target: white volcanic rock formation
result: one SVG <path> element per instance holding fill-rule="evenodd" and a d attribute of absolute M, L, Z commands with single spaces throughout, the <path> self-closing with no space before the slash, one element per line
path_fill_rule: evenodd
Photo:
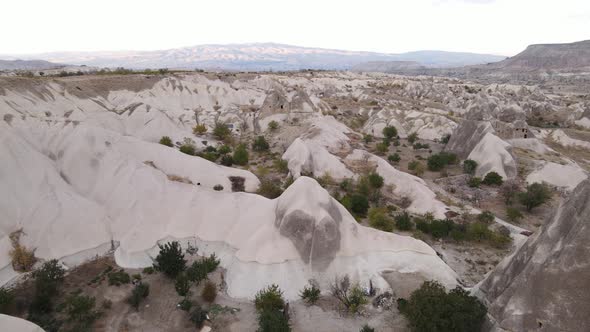
<path fill-rule="evenodd" d="M 81 78 L 54 81 L 6 80 L 0 89 L 0 212 L 0 285 L 15 277 L 8 254 L 10 247 L 9 234 L 22 228 L 25 234 L 20 240 L 41 259 L 59 258 L 70 267 L 90 257 L 115 249 L 116 262 L 123 267 L 142 267 L 151 265 L 159 241 L 175 239 L 196 244 L 204 255 L 214 252 L 219 255 L 225 268 L 229 295 L 249 299 L 260 289 L 271 283 L 279 284 L 289 299 L 293 299 L 310 278 L 314 278 L 325 288 L 336 275 L 348 274 L 354 279 L 365 283 L 371 280 L 377 287 L 389 287 L 381 273 L 411 273 L 413 277 L 438 280 L 448 286 L 456 285 L 455 273 L 422 241 L 360 226 L 348 212 L 311 178 L 298 178 L 278 199 L 271 200 L 255 194 L 230 192 L 230 176 L 244 177 L 246 191 L 254 191 L 260 182 L 251 172 L 221 166 L 155 143 L 162 135 L 170 135 L 176 142 L 191 136 L 190 129 L 198 121 L 209 125 L 220 118 L 243 123 L 249 111 L 241 112 L 238 105 L 262 105 L 266 92 L 260 87 L 273 85 L 261 80 L 237 90 L 223 80 L 211 81 L 201 76 L 153 78 L 132 75 L 131 77 Z M 351 148 L 348 142 L 349 129 L 332 118 L 317 118 L 300 140 L 309 146 L 320 147 L 331 153 Z M 211 189 L 218 183 L 224 187 L 223 192 Z M 178 177 L 187 179 L 183 182 L 170 180 Z M 393 285 L 402 289 L 408 285 Z"/>
<path fill-rule="evenodd" d="M 2 329 L 2 331 L 11 332 L 44 332 L 44 330 L 35 324 L 26 320 L 8 315 L 0 314 L 0 326 Z"/>
<path fill-rule="evenodd" d="M 590 292 L 585 291 L 590 287 L 590 263 L 588 259 L 590 252 L 588 241 L 590 230 L 588 223 L 590 216 L 590 180 L 586 180 L 577 186 L 571 194 L 559 207 L 540 230 L 530 237 L 514 256 L 504 261 L 482 282 L 479 289 L 489 303 L 489 313 L 493 316 L 497 328 L 512 331 L 530 331 L 534 330 L 553 331 L 585 331 L 590 325 L 590 318 L 588 314 L 590 299 Z"/>

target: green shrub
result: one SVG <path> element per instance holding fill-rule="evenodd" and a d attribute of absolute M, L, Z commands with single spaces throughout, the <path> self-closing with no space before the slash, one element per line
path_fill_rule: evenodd
<path fill-rule="evenodd" d="M 193 156 L 196 154 L 196 149 L 194 145 L 185 143 L 180 148 L 180 152 Z"/>
<path fill-rule="evenodd" d="M 216 150 L 221 155 L 225 155 L 230 153 L 231 151 L 231 147 L 227 145 L 223 145 Z"/>
<path fill-rule="evenodd" d="M 441 143 L 446 145 L 449 141 L 451 137 L 451 134 L 448 134 L 444 136 L 441 139 Z"/>
<path fill-rule="evenodd" d="M 388 150 L 388 145 L 384 143 L 378 143 L 376 146 L 376 152 L 381 155 L 384 155 Z"/>
<path fill-rule="evenodd" d="M 142 273 L 150 275 L 154 273 L 155 272 L 154 268 L 150 266 L 151 267 L 147 267 L 142 270 Z"/>
<path fill-rule="evenodd" d="M 457 156 L 452 153 L 443 152 L 439 152 L 441 153 L 431 155 L 427 161 L 428 169 L 431 171 L 440 171 L 449 164 L 453 164 L 457 162 Z"/>
<path fill-rule="evenodd" d="M 190 286 L 189 279 L 185 273 L 180 273 L 176 276 L 175 285 L 175 289 L 180 296 L 186 296 L 190 290 Z"/>
<path fill-rule="evenodd" d="M 391 140 L 392 139 L 396 137 L 397 137 L 398 133 L 396 128 L 392 126 L 387 126 L 383 128 L 382 132 L 384 137 Z"/>
<path fill-rule="evenodd" d="M 473 222 L 468 225 L 466 233 L 467 233 L 467 238 L 474 241 L 481 242 L 490 239 L 492 233 L 489 229 L 487 224 L 482 222 L 476 221 L 478 222 Z"/>
<path fill-rule="evenodd" d="M 52 300 L 57 294 L 59 285 L 63 280 L 65 275 L 65 271 L 61 265 L 56 259 L 53 259 L 44 263 L 40 269 L 33 271 L 33 276 L 35 279 L 35 292 L 29 311 L 30 314 L 41 314 L 50 313 L 52 310 Z"/>
<path fill-rule="evenodd" d="M 417 332 L 428 332 L 432 331 L 449 332 L 463 332 L 480 331 L 484 323 L 487 311 L 486 308 L 476 297 L 472 296 L 466 291 L 459 287 L 456 288 L 447 293 L 444 287 L 436 281 L 425 281 L 422 286 L 411 294 L 410 298 L 400 311 L 409 321 L 411 330 Z"/>
<path fill-rule="evenodd" d="M 414 160 L 408 163 L 408 168 L 413 174 L 417 176 L 421 176 L 424 173 L 425 169 L 424 165 L 420 162 L 416 160 Z"/>
<path fill-rule="evenodd" d="M 228 124 L 217 122 L 214 127 L 213 131 L 213 135 L 219 140 L 223 140 L 227 138 L 231 133 L 231 131 L 227 125 Z"/>
<path fill-rule="evenodd" d="M 166 146 L 173 147 L 173 143 L 170 137 L 166 136 L 164 136 L 160 139 L 159 143 Z"/>
<path fill-rule="evenodd" d="M 89 331 L 91 326 L 96 319 L 100 316 L 100 312 L 95 309 L 96 302 L 94 297 L 77 294 L 74 294 L 67 297 L 64 303 L 63 310 L 67 317 L 68 328 L 67 330 L 74 331 Z"/>
<path fill-rule="evenodd" d="M 316 303 L 319 299 L 321 291 L 320 290 L 314 282 L 310 282 L 309 286 L 305 286 L 299 295 L 300 295 L 301 299 L 307 303 L 307 304 L 312 305 Z"/>
<path fill-rule="evenodd" d="M 367 212 L 369 207 L 369 203 L 367 197 L 363 195 L 359 194 L 352 194 L 350 197 L 350 208 L 353 213 L 360 216 L 365 216 Z"/>
<path fill-rule="evenodd" d="M 204 323 L 207 319 L 207 311 L 205 311 L 200 305 L 196 304 L 195 304 L 192 311 L 190 315 L 190 321 L 194 323 L 197 329 L 201 329 L 202 328 Z"/>
<path fill-rule="evenodd" d="M 381 189 L 379 188 L 383 187 L 384 181 L 383 177 L 378 174 L 378 173 L 373 172 L 369 174 L 368 173 L 367 179 L 368 177 L 369 184 L 372 188 L 377 189 Z"/>
<path fill-rule="evenodd" d="M 258 313 L 258 324 L 259 326 L 257 332 L 287 332 L 291 331 L 288 319 L 285 313 L 277 310 L 265 310 Z"/>
<path fill-rule="evenodd" d="M 346 178 L 342 180 L 339 185 L 340 189 L 348 193 L 352 192 L 354 189 L 354 183 L 348 178 Z"/>
<path fill-rule="evenodd" d="M 182 249 L 178 241 L 173 241 L 167 243 L 163 245 L 158 244 L 160 251 L 155 260 L 154 267 L 157 270 L 161 271 L 169 277 L 174 279 L 181 272 L 185 270 L 187 261 L 184 258 L 184 254 L 182 253 Z"/>
<path fill-rule="evenodd" d="M 289 172 L 288 163 L 288 161 L 283 159 L 278 158 L 273 161 L 273 166 L 279 173 L 286 174 Z"/>
<path fill-rule="evenodd" d="M 408 143 L 414 144 L 417 139 L 418 138 L 417 133 L 414 132 L 409 135 L 408 134 L 407 140 L 410 142 Z"/>
<path fill-rule="evenodd" d="M 393 153 L 395 154 L 391 154 L 388 156 L 388 160 L 393 163 L 398 163 L 401 159 L 401 158 L 398 153 Z"/>
<path fill-rule="evenodd" d="M 221 191 L 225 188 L 222 185 L 218 184 L 216 185 L 212 188 L 216 191 Z"/>
<path fill-rule="evenodd" d="M 502 185 L 503 181 L 503 179 L 501 175 L 500 175 L 496 172 L 492 171 L 487 173 L 482 181 L 482 184 L 487 185 Z"/>
<path fill-rule="evenodd" d="M 207 269 L 202 263 L 197 261 L 198 262 L 193 262 L 193 264 L 187 268 L 186 273 L 187 276 L 190 281 L 196 283 L 194 284 L 199 285 L 201 281 L 205 280 L 207 277 L 207 273 L 208 275 Z"/>
<path fill-rule="evenodd" d="M 227 155 L 222 155 L 220 162 L 220 164 L 224 166 L 228 166 L 228 167 L 233 165 L 234 161 L 233 162 L 233 158 L 231 155 L 225 154 Z"/>
<path fill-rule="evenodd" d="M 190 310 L 193 305 L 192 301 L 189 299 L 185 297 L 179 304 L 179 308 L 184 311 L 190 311 Z"/>
<path fill-rule="evenodd" d="M 489 224 L 490 224 L 495 221 L 495 216 L 489 211 L 483 211 L 482 213 L 477 216 L 477 220 L 484 223 Z"/>
<path fill-rule="evenodd" d="M 410 215 L 406 212 L 403 213 L 395 217 L 395 225 L 397 229 L 404 231 L 408 231 L 412 229 L 413 225 Z"/>
<path fill-rule="evenodd" d="M 476 161 L 470 159 L 466 159 L 468 160 L 463 161 L 463 172 L 466 174 L 474 175 L 476 171 L 478 164 Z"/>
<path fill-rule="evenodd" d="M 268 127 L 271 131 L 274 131 L 278 129 L 279 127 L 279 125 L 277 121 L 272 120 L 272 121 L 269 122 Z"/>
<path fill-rule="evenodd" d="M 523 214 L 517 209 L 512 207 L 508 207 L 506 210 L 507 217 L 510 222 L 517 223 L 523 218 Z"/>
<path fill-rule="evenodd" d="M 413 149 L 416 150 L 424 149 L 428 149 L 430 148 L 429 144 L 423 143 L 414 143 L 413 145 Z"/>
<path fill-rule="evenodd" d="M 8 314 L 13 304 L 14 300 L 14 296 L 11 290 L 4 288 L 0 288 L 0 314 Z"/>
<path fill-rule="evenodd" d="M 363 136 L 363 139 L 366 144 L 371 143 L 373 140 L 373 136 L 369 135 L 367 135 L 367 134 Z"/>
<path fill-rule="evenodd" d="M 145 283 L 139 283 L 134 287 L 130 296 L 127 301 L 133 307 L 134 307 L 137 311 L 142 300 L 146 298 L 149 294 L 149 284 Z"/>
<path fill-rule="evenodd" d="M 204 266 L 207 273 L 211 273 L 215 271 L 219 265 L 220 264 L 220 260 L 218 259 L 214 253 L 207 257 L 203 257 L 200 261 Z"/>
<path fill-rule="evenodd" d="M 374 207 L 369 209 L 368 213 L 369 225 L 374 228 L 384 231 L 389 232 L 393 232 L 393 222 L 392 218 L 388 216 L 388 212 L 386 208 Z"/>
<path fill-rule="evenodd" d="M 481 178 L 477 177 L 471 177 L 468 181 L 467 183 L 469 187 L 475 188 L 479 188 L 480 185 L 482 181 Z"/>
<path fill-rule="evenodd" d="M 255 151 L 261 152 L 264 151 L 268 151 L 269 149 L 269 144 L 266 140 L 264 136 L 257 136 L 252 145 L 252 149 Z"/>
<path fill-rule="evenodd" d="M 108 276 L 108 281 L 109 285 L 112 285 L 119 286 L 123 284 L 129 284 L 131 280 L 129 274 L 127 273 L 122 269 L 121 270 L 108 273 L 107 278 Z"/>
<path fill-rule="evenodd" d="M 254 302 L 256 310 L 260 312 L 268 310 L 282 310 L 285 306 L 285 302 L 283 298 L 283 293 L 277 285 L 273 284 L 264 289 L 260 290 L 255 296 Z"/>
<path fill-rule="evenodd" d="M 207 132 L 207 128 L 206 125 L 202 124 L 197 124 L 193 129 L 193 134 L 197 135 L 201 135 Z"/>
<path fill-rule="evenodd" d="M 539 183 L 534 183 L 527 186 L 527 191 L 518 194 L 518 198 L 521 204 L 523 204 L 529 212 L 534 208 L 543 204 L 549 200 L 551 196 L 551 193 L 549 189 L 545 184 Z"/>
<path fill-rule="evenodd" d="M 242 166 L 247 164 L 249 159 L 248 151 L 247 150 L 245 145 L 241 144 L 235 149 L 233 156 L 233 161 L 236 165 L 240 165 Z"/>
<path fill-rule="evenodd" d="M 207 281 L 204 286 L 201 292 L 201 296 L 206 302 L 211 303 L 215 301 L 217 294 L 217 287 L 213 282 L 209 281 Z"/>
<path fill-rule="evenodd" d="M 351 313 L 357 313 L 363 305 L 368 302 L 363 291 L 358 284 L 351 285 L 349 277 L 347 275 L 342 278 L 336 278 L 334 282 L 330 287 L 332 296 L 334 296 L 340 303 L 343 306 Z"/>

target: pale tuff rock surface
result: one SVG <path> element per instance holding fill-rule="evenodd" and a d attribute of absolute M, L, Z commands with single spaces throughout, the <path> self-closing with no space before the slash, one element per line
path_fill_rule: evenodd
<path fill-rule="evenodd" d="M 26 233 L 21 239 L 22 244 L 36 249 L 35 255 L 42 259 L 60 258 L 67 266 L 73 266 L 91 257 L 115 249 L 115 259 L 120 266 L 137 268 L 151 265 L 159 242 L 178 238 L 183 246 L 189 241 L 198 246 L 202 254 L 217 253 L 226 269 L 227 292 L 231 297 L 248 298 L 270 283 L 277 283 L 289 299 L 297 299 L 299 290 L 313 277 L 326 289 L 336 275 L 349 274 L 354 281 L 373 282 L 376 287 L 410 289 L 415 285 L 401 283 L 390 286 L 382 274 L 386 271 L 438 280 L 449 287 L 456 285 L 456 274 L 422 241 L 360 226 L 348 212 L 311 178 L 300 177 L 277 199 L 271 200 L 255 194 L 230 192 L 230 176 L 244 177 L 246 191 L 256 191 L 260 181 L 249 171 L 225 167 L 156 143 L 161 136 L 170 135 L 175 143 L 191 137 L 198 147 L 217 142 L 193 136 L 192 127 L 198 122 L 210 127 L 217 121 L 228 121 L 239 136 L 245 122 L 250 124 L 246 130 L 256 130 L 257 119 L 250 110 L 264 104 L 267 90 L 278 83 L 256 77 L 253 82 L 212 80 L 200 75 L 162 78 L 116 77 L 39 81 L 19 80 L 7 81 L 0 90 L 0 174 L 0 283 L 4 284 L 15 277 L 8 254 L 10 247 L 9 234 L 21 228 Z M 343 178 L 355 175 L 347 169 L 337 155 L 352 150 L 348 135 L 355 134 L 335 119 L 318 114 L 314 107 L 325 107 L 303 90 L 286 91 L 290 109 L 270 116 L 299 114 L 310 128 L 294 142 L 294 163 L 310 166 L 314 173 L 325 169 L 333 173 L 341 165 Z M 338 79 L 322 79 L 314 84 L 334 86 Z M 212 190 L 217 183 L 225 188 L 221 191 Z M 319 104 L 308 109 L 309 102 Z"/>
<path fill-rule="evenodd" d="M 480 289 L 490 303 L 489 310 L 500 328 L 513 331 L 541 330 L 554 331 L 585 331 L 590 324 L 589 310 L 590 292 L 584 291 L 590 287 L 590 264 L 587 258 L 590 254 L 590 247 L 587 240 L 590 235 L 590 227 L 588 223 L 590 216 L 590 180 L 585 180 L 576 187 L 569 197 L 558 209 L 546 224 L 527 241 L 513 257 L 494 270 L 482 284 Z"/>
<path fill-rule="evenodd" d="M 471 120 L 466 120 L 461 122 L 454 132 L 444 150 L 457 154 L 458 157 L 462 159 L 467 158 L 472 151 L 480 142 L 487 133 L 495 131 L 489 122 L 482 122 Z"/>
<path fill-rule="evenodd" d="M 44 330 L 35 324 L 26 320 L 8 315 L 0 314 L 0 327 L 2 327 L 2 330 L 8 332 L 44 332 Z"/>
<path fill-rule="evenodd" d="M 551 162 L 544 162 L 540 167 L 527 176 L 526 181 L 529 184 L 537 182 L 543 182 L 558 187 L 562 187 L 568 190 L 573 190 L 577 185 L 588 177 L 588 173 L 574 163 L 571 163 L 563 165 Z"/>
<path fill-rule="evenodd" d="M 488 132 L 474 148 L 466 159 L 475 160 L 478 164 L 476 171 L 476 176 L 483 177 L 488 173 L 493 171 L 496 172 L 504 178 L 515 178 L 517 171 L 516 162 L 511 153 L 511 145 L 490 132 Z"/>

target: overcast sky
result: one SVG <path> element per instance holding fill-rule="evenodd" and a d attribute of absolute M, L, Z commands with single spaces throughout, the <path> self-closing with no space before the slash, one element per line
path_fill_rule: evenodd
<path fill-rule="evenodd" d="M 398 53 L 417 50 L 439 50 L 476 52 L 511 56 L 521 51 L 529 44 L 568 42 L 590 39 L 590 0 L 365 0 L 359 1 L 333 0 L 167 0 L 163 1 L 139 0 L 2 0 L 0 54 L 16 54 L 58 51 L 137 50 L 154 50 L 213 43 L 275 42 L 302 46 Z"/>

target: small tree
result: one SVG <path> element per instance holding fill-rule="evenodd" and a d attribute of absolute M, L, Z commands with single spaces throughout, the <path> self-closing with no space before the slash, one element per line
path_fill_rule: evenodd
<path fill-rule="evenodd" d="M 196 135 L 202 135 L 206 133 L 207 131 L 207 127 L 203 124 L 197 124 L 193 129 L 193 133 Z"/>
<path fill-rule="evenodd" d="M 408 143 L 414 144 L 418 137 L 417 133 L 414 132 L 409 135 L 408 134 L 407 140 L 410 142 Z"/>
<path fill-rule="evenodd" d="M 416 160 L 414 160 L 408 163 L 408 168 L 414 175 L 419 176 L 423 175 L 425 169 L 424 165 L 420 162 Z"/>
<path fill-rule="evenodd" d="M 149 284 L 145 283 L 138 283 L 134 288 L 129 298 L 128 299 L 128 303 L 132 306 L 137 310 L 139 309 L 139 305 L 143 299 L 145 299 L 149 294 Z"/>
<path fill-rule="evenodd" d="M 321 291 L 320 290 L 316 282 L 309 281 L 309 286 L 305 286 L 299 295 L 300 295 L 301 299 L 307 303 L 307 304 L 312 305 L 316 303 L 319 299 Z"/>
<path fill-rule="evenodd" d="M 476 161 L 469 159 L 468 159 L 463 162 L 463 171 L 465 174 L 474 175 L 476 171 L 478 164 Z"/>
<path fill-rule="evenodd" d="M 38 313 L 42 314 L 51 312 L 52 308 L 52 299 L 58 292 L 58 286 L 63 280 L 65 275 L 65 271 L 61 265 L 57 260 L 53 259 L 44 263 L 41 268 L 33 272 L 33 276 L 35 279 L 35 293 L 29 311 L 32 313 Z"/>
<path fill-rule="evenodd" d="M 517 209 L 513 207 L 508 207 L 506 210 L 506 212 L 508 220 L 514 223 L 518 223 L 523 217 L 522 213 Z"/>
<path fill-rule="evenodd" d="M 276 131 L 279 127 L 279 125 L 277 121 L 272 120 L 272 121 L 269 122 L 268 127 L 271 131 Z"/>
<path fill-rule="evenodd" d="M 264 151 L 268 151 L 269 149 L 269 144 L 266 140 L 264 136 L 257 136 L 257 137 L 253 143 L 252 145 L 252 149 L 255 151 L 261 152 Z"/>
<path fill-rule="evenodd" d="M 382 155 L 386 154 L 388 150 L 388 145 L 382 142 L 383 143 L 378 143 L 376 146 L 376 150 L 377 154 Z"/>
<path fill-rule="evenodd" d="M 369 174 L 368 175 L 368 180 L 371 187 L 375 189 L 380 189 L 382 186 L 383 188 L 384 181 L 383 177 L 378 174 L 378 173 L 373 172 Z"/>
<path fill-rule="evenodd" d="M 258 323 L 259 327 L 257 332 L 291 332 L 287 315 L 283 312 L 276 310 L 266 310 L 258 313 Z"/>
<path fill-rule="evenodd" d="M 375 332 L 375 329 L 371 327 L 367 324 L 365 324 L 361 329 L 359 332 Z"/>
<path fill-rule="evenodd" d="M 395 217 L 395 222 L 396 228 L 403 231 L 407 231 L 411 230 L 413 225 L 411 219 L 410 215 L 406 212 L 404 211 L 405 212 Z"/>
<path fill-rule="evenodd" d="M 518 196 L 519 201 L 525 206 L 528 212 L 532 211 L 532 209 L 543 204 L 548 201 L 551 196 L 550 190 L 545 184 L 539 183 L 534 183 L 527 186 L 527 190 L 523 193 L 520 193 Z"/>
<path fill-rule="evenodd" d="M 213 134 L 217 139 L 222 140 L 226 139 L 232 133 L 226 123 L 216 122 L 213 130 Z"/>
<path fill-rule="evenodd" d="M 487 185 L 502 185 L 503 181 L 503 179 L 501 175 L 500 175 L 496 172 L 492 171 L 487 173 L 482 181 L 482 184 Z"/>
<path fill-rule="evenodd" d="M 266 288 L 259 291 L 255 296 L 254 303 L 257 311 L 276 310 L 282 310 L 285 306 L 285 302 L 283 298 L 283 293 L 280 289 L 277 284 L 272 284 Z"/>
<path fill-rule="evenodd" d="M 180 296 L 185 296 L 189 293 L 190 287 L 189 279 L 185 273 L 180 273 L 176 276 L 175 285 L 175 289 Z"/>
<path fill-rule="evenodd" d="M 159 143 L 166 146 L 171 147 L 173 147 L 173 143 L 170 137 L 168 136 L 164 136 L 160 139 Z"/>
<path fill-rule="evenodd" d="M 174 278 L 181 272 L 186 268 L 186 261 L 182 252 L 182 249 L 178 241 L 172 241 L 174 242 L 169 242 L 163 245 L 158 244 L 160 251 L 158 255 L 155 260 L 154 268 L 166 274 L 169 278 Z"/>
<path fill-rule="evenodd" d="M 360 216 L 365 216 L 367 212 L 369 207 L 369 203 L 367 197 L 363 195 L 359 194 L 352 194 L 350 197 L 350 208 L 352 212 Z"/>
<path fill-rule="evenodd" d="M 396 137 L 397 137 L 398 133 L 396 128 L 392 126 L 388 126 L 384 127 L 382 132 L 384 137 L 390 140 Z"/>
<path fill-rule="evenodd" d="M 238 165 L 243 165 L 241 166 L 248 164 L 249 156 L 248 157 L 248 152 L 245 145 L 241 144 L 235 149 L 233 156 L 233 162 Z"/>

